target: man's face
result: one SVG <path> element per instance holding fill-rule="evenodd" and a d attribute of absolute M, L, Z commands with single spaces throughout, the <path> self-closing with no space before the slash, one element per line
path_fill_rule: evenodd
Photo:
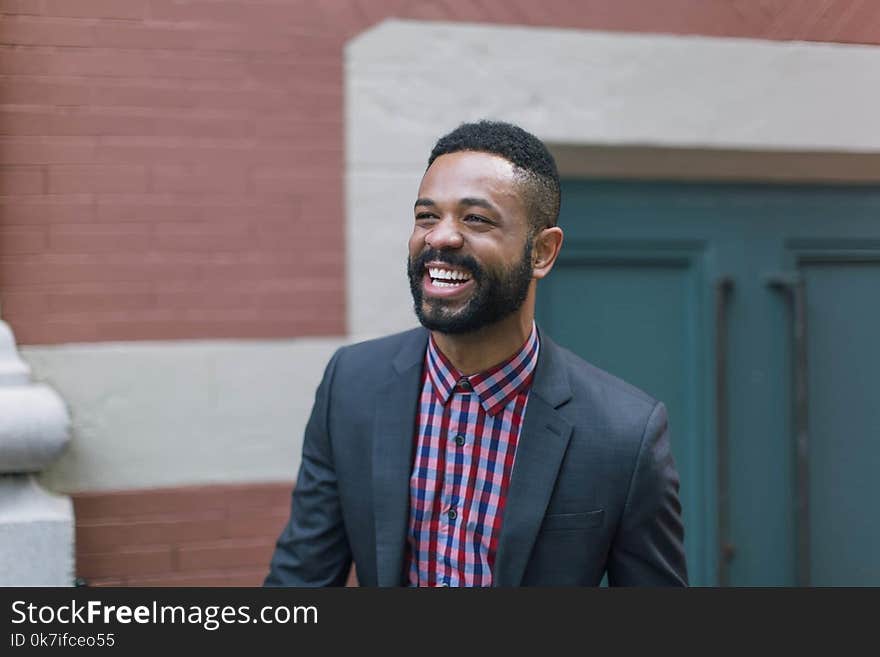
<path fill-rule="evenodd" d="M 498 156 L 479 152 L 464 151 L 439 156 L 423 176 L 414 210 L 415 220 L 413 232 L 409 241 L 408 274 L 417 316 L 426 328 L 444 333 L 457 334 L 471 332 L 495 323 L 520 309 L 528 294 L 532 276 L 532 241 L 529 236 L 527 217 L 512 163 Z"/>

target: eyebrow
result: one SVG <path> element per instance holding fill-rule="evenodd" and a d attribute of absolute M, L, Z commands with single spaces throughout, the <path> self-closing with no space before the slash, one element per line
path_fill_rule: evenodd
<path fill-rule="evenodd" d="M 480 207 L 492 211 L 497 211 L 496 207 L 488 201 L 484 199 L 476 197 L 464 197 L 458 201 L 458 206 L 473 206 Z M 420 198 L 415 201 L 414 207 L 423 206 L 436 207 L 436 202 L 429 198 Z"/>

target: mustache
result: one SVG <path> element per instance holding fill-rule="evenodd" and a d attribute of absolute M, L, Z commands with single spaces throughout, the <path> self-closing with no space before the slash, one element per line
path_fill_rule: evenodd
<path fill-rule="evenodd" d="M 427 262 L 435 262 L 449 265 L 451 267 L 463 268 L 470 271 L 474 279 L 479 280 L 482 274 L 482 269 L 477 261 L 471 256 L 453 252 L 446 252 L 431 248 L 428 248 L 420 254 L 413 260 L 411 258 L 409 268 L 411 274 L 417 274 L 425 269 Z"/>

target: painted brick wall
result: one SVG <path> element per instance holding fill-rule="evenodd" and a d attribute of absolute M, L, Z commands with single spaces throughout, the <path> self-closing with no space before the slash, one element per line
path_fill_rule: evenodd
<path fill-rule="evenodd" d="M 81 493 L 73 496 L 76 524 L 76 573 L 92 586 L 113 585 L 165 586 L 256 585 L 265 577 L 273 546 L 289 512 L 290 485 L 273 484 L 245 486 L 220 486 L 110 492 Z"/>
<path fill-rule="evenodd" d="M 330 0 L 0 0 L 0 312 L 23 344 L 89 341 L 228 337 L 261 338 L 343 334 L 345 330 L 343 192 L 342 45 L 353 35 L 388 16 L 617 30 L 873 43 L 880 43 L 880 3 L 863 0 L 795 1 L 667 0 L 659 13 L 645 0 L 514 0 Z"/>
<path fill-rule="evenodd" d="M 84 493 L 73 495 L 76 523 L 76 574 L 92 586 L 259 586 L 265 578 L 275 542 L 289 515 L 292 483 L 213 486 Z M 350 584 L 357 583 L 352 574 Z"/>
<path fill-rule="evenodd" d="M 4 13 L 0 27 L 0 308 L 21 343 L 223 337 L 282 337 L 344 333 L 342 174 L 342 47 L 345 31 L 332 14 L 302 3 L 194 2 L 127 0 L 35 0 L 0 4 Z"/>

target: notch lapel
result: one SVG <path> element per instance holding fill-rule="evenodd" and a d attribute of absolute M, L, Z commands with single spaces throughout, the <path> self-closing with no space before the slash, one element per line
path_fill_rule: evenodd
<path fill-rule="evenodd" d="M 392 363 L 392 373 L 377 392 L 373 437 L 373 493 L 376 540 L 377 586 L 400 586 L 403 582 L 403 567 L 409 511 L 409 481 L 412 465 L 415 424 L 423 364 L 427 342 L 427 331 L 418 329 L 405 335 L 403 346 Z"/>
<path fill-rule="evenodd" d="M 558 347 L 546 337 L 541 336 L 540 353 L 520 435 L 504 511 L 493 576 L 493 586 L 519 586 L 554 487 L 559 469 L 570 439 L 573 427 L 557 409 L 572 397 L 562 353 Z"/>

